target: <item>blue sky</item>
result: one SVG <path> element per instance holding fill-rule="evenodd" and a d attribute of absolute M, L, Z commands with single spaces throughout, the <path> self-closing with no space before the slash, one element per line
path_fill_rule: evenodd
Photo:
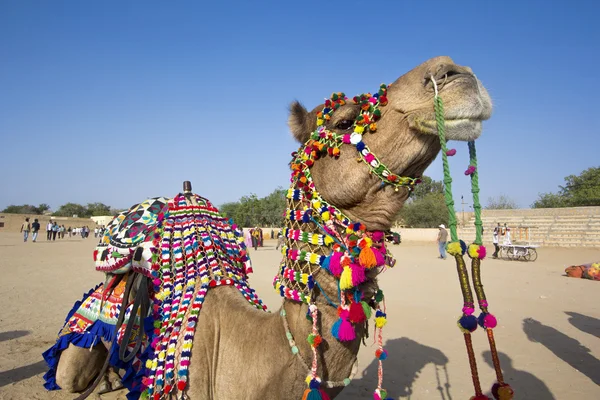
<path fill-rule="evenodd" d="M 55 209 L 67 202 L 88 203 L 98 201 L 123 209 L 150 196 L 177 194 L 184 179 L 193 181 L 194 191 L 219 204 L 253 193 L 263 197 L 278 186 L 288 186 L 290 153 L 298 148 L 286 126 L 288 104 L 296 98 L 311 108 L 335 90 L 351 95 L 375 90 L 381 82 L 390 82 L 425 60 L 438 55 L 450 55 L 458 64 L 471 66 L 492 95 L 496 110 L 478 143 L 481 199 L 505 194 L 526 208 L 543 192 L 557 191 L 564 177 L 598 165 L 600 124 L 597 119 L 599 102 L 599 3 L 591 1 L 473 1 L 449 2 L 383 1 L 373 2 L 253 1 L 188 2 L 136 1 L 3 1 L 0 7 L 0 210 L 10 204 L 48 203 Z M 452 160 L 455 198 L 470 197 L 468 180 L 462 173 L 467 165 L 466 144 L 453 144 L 459 152 Z M 441 164 L 439 156 L 425 174 L 441 180 Z"/>

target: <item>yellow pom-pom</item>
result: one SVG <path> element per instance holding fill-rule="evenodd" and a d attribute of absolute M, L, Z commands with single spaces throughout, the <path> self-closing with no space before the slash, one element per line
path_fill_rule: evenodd
<path fill-rule="evenodd" d="M 375 323 L 377 328 L 382 328 L 387 322 L 386 318 L 384 317 L 376 317 L 375 319 Z"/>
<path fill-rule="evenodd" d="M 345 290 L 349 289 L 353 287 L 352 280 L 352 274 L 351 269 L 349 266 L 345 266 L 341 275 L 340 280 L 340 289 Z"/>
<path fill-rule="evenodd" d="M 184 288 L 183 287 L 181 284 L 177 284 L 175 287 L 175 290 L 180 291 Z"/>
<path fill-rule="evenodd" d="M 479 256 L 479 251 L 478 253 L 479 248 L 479 245 L 475 244 L 471 244 L 470 246 L 469 244 L 468 250 L 469 256 L 472 258 L 478 258 Z"/>
<path fill-rule="evenodd" d="M 314 201 L 313 203 L 313 207 L 316 209 L 322 208 L 321 207 L 321 202 L 317 200 L 318 201 Z"/>
<path fill-rule="evenodd" d="M 447 245 L 447 250 L 449 254 L 456 256 L 456 255 L 460 255 L 462 254 L 462 250 L 461 246 L 459 242 L 452 242 Z"/>
<path fill-rule="evenodd" d="M 312 380 L 312 376 L 308 375 L 305 380 L 306 383 L 309 384 L 310 384 L 311 380 Z"/>
<path fill-rule="evenodd" d="M 360 125 L 358 125 L 354 128 L 354 132 L 361 134 L 364 132 L 364 126 Z"/>
<path fill-rule="evenodd" d="M 148 359 L 146 362 L 145 366 L 147 367 L 145 368 L 151 369 L 152 367 L 152 360 Z"/>
<path fill-rule="evenodd" d="M 333 243 L 334 241 L 332 237 L 330 236 L 326 236 L 324 239 L 324 244 L 328 246 L 329 245 Z"/>
<path fill-rule="evenodd" d="M 165 353 L 166 352 L 162 351 L 158 354 L 158 359 L 162 361 L 163 360 L 165 359 Z"/>
<path fill-rule="evenodd" d="M 309 258 L 309 262 L 312 264 L 316 264 L 320 256 L 314 253 L 312 253 Z"/>
<path fill-rule="evenodd" d="M 313 235 L 311 238 L 311 244 L 317 245 L 319 242 L 319 237 L 317 235 Z"/>
<path fill-rule="evenodd" d="M 324 221 L 328 221 L 330 219 L 330 215 L 329 211 L 326 211 L 322 213 L 321 216 Z"/>
<path fill-rule="evenodd" d="M 317 120 L 317 126 L 319 126 L 323 125 L 324 121 L 324 120 L 320 118 L 318 119 Z"/>

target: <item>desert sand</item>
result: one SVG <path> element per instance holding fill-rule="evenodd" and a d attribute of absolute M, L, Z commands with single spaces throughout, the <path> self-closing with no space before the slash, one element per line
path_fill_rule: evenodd
<path fill-rule="evenodd" d="M 483 280 L 492 312 L 500 322 L 495 332 L 505 377 L 516 391 L 515 399 L 567 399 L 590 400 L 600 398 L 600 282 L 564 277 L 565 266 L 600 260 L 600 249 L 541 248 L 537 261 L 531 263 L 487 259 L 483 261 Z M 456 325 L 462 302 L 454 261 L 437 259 L 435 243 L 403 243 L 391 248 L 398 261 L 397 266 L 381 275 L 380 281 L 386 295 L 388 322 L 383 334 L 390 357 L 384 363 L 384 385 L 393 399 L 419 399 L 464 400 L 472 396 L 473 391 L 463 338 Z M 48 392 L 43 387 L 42 377 L 47 368 L 40 354 L 52 345 L 68 311 L 84 292 L 103 280 L 103 275 L 93 269 L 92 252 L 97 240 L 74 238 L 48 243 L 43 238 L 37 243 L 23 243 L 19 234 L 2 233 L 0 237 L 0 381 L 0 399 L 71 399 L 76 396 L 60 391 Z M 265 247 L 251 253 L 254 269 L 251 283 L 272 311 L 277 309 L 281 299 L 270 286 L 281 255 L 268 240 Z M 354 381 L 338 398 L 342 400 L 371 399 L 378 378 L 372 338 L 359 354 L 360 370 Z M 473 337 L 482 386 L 488 390 L 495 380 L 485 335 L 479 328 Z M 102 399 L 125 399 L 125 391 L 102 395 Z"/>

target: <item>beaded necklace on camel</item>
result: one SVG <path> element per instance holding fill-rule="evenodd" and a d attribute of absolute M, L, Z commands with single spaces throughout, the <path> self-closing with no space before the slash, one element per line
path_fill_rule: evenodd
<path fill-rule="evenodd" d="M 456 215 L 454 207 L 448 158 L 456 153 L 455 149 L 447 150 L 445 136 L 445 125 L 443 103 L 433 75 L 431 79 L 435 89 L 434 105 L 437 127 L 442 153 L 444 176 L 444 195 L 449 214 L 449 225 L 451 237 L 451 241 L 447 246 L 448 253 L 455 257 L 460 284 L 464 302 L 461 316 L 458 321 L 458 326 L 464 336 L 475 393 L 471 400 L 485 400 L 490 399 L 482 393 L 470 333 L 475 331 L 478 325 L 486 331 L 497 379 L 491 390 L 492 394 L 496 400 L 511 400 L 514 395 L 514 391 L 504 380 L 496 348 L 493 330 L 497 324 L 497 320 L 488 310 L 488 304 L 481 281 L 480 270 L 481 261 L 486 255 L 486 250 L 482 241 L 482 234 L 481 207 L 479 199 L 479 191 L 476 150 L 474 141 L 468 141 L 470 164 L 464 175 L 470 175 L 475 219 L 476 237 L 473 243 L 467 247 L 464 241 L 458 239 Z M 472 261 L 471 265 L 473 284 L 481 313 L 478 318 L 473 315 L 475 305 L 469 281 L 469 277 L 463 255 L 467 252 Z"/>
<path fill-rule="evenodd" d="M 362 109 L 354 122 L 352 133 L 340 135 L 325 128 L 325 123 L 330 120 L 332 113 L 348 101 L 343 93 L 334 93 L 325 103 L 323 110 L 317 114 L 317 128 L 306 143 L 293 155 L 291 185 L 287 195 L 288 208 L 285 215 L 286 227 L 283 232 L 286 243 L 282 250 L 284 258 L 273 284 L 282 297 L 309 304 L 307 317 L 312 320 L 312 330 L 307 339 L 312 349 L 312 362 L 310 369 L 301 357 L 287 323 L 285 309 L 281 314 L 292 353 L 298 356 L 309 371 L 306 381 L 308 385 L 302 400 L 328 400 L 328 395 L 320 387 L 348 386 L 357 368 L 354 364 L 352 376 L 340 382 L 322 382 L 318 375 L 317 354 L 322 338 L 318 329 L 319 312 L 315 300 L 316 291 L 321 292 L 331 307 L 337 307 L 339 319 L 335 322 L 331 330 L 331 335 L 341 342 L 348 342 L 357 339 L 355 327 L 366 323 L 371 316 L 371 302 L 375 309 L 375 336 L 378 347 L 375 353 L 378 360 L 378 384 L 374 394 L 374 400 L 387 399 L 387 392 L 382 387 L 383 370 L 381 361 L 387 358 L 387 353 L 383 348 L 382 329 L 386 322 L 386 316 L 383 292 L 379 290 L 370 298 L 366 298 L 359 288 L 366 281 L 369 270 L 377 269 L 379 273 L 387 266 L 394 266 L 395 260 L 386 250 L 383 231 L 367 231 L 364 224 L 352 222 L 338 209 L 323 199 L 316 190 L 310 171 L 316 159 L 324 156 L 339 157 L 341 145 L 354 145 L 359 153 L 360 158 L 381 181 L 383 186 L 390 185 L 397 191 L 402 187 L 410 190 L 419 180 L 415 178 L 401 177 L 393 173 L 374 155 L 363 141 L 363 133 L 377 131 L 377 121 L 382 116 L 379 107 L 387 104 L 387 85 L 381 85 L 378 93 L 356 96 L 351 100 Z M 320 268 L 335 276 L 338 285 L 337 305 L 328 297 L 312 275 Z M 305 231 L 310 228 L 321 233 Z"/>

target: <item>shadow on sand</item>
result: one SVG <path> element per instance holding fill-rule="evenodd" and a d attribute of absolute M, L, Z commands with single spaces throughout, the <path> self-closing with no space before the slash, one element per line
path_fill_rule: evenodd
<path fill-rule="evenodd" d="M 505 382 L 511 386 L 515 392 L 515 399 L 556 400 L 545 383 L 534 375 L 526 371 L 518 370 L 513 367 L 511 358 L 504 353 L 498 351 L 498 356 L 501 364 Z M 493 369 L 493 363 L 490 351 L 484 351 L 482 354 L 485 362 Z M 492 395 L 488 393 L 489 398 L 492 399 Z"/>
<path fill-rule="evenodd" d="M 569 323 L 578 329 L 584 332 L 594 336 L 600 339 L 600 319 L 595 318 L 574 312 L 565 312 L 570 318 L 568 319 Z"/>
<path fill-rule="evenodd" d="M 598 385 L 600 385 L 600 361 L 590 354 L 590 350 L 584 346 L 578 341 L 549 326 L 547 326 L 536 320 L 530 318 L 523 321 L 523 329 L 529 340 L 535 342 L 542 344 L 558 357 L 575 369 L 585 375 Z"/>
<path fill-rule="evenodd" d="M 383 386 L 387 391 L 390 398 L 397 399 L 401 397 L 410 399 L 413 392 L 412 388 L 413 384 L 419 376 L 420 371 L 426 366 L 431 363 L 435 369 L 439 397 L 430 397 L 445 400 L 453 400 L 450 391 L 450 385 L 447 368 L 448 359 L 440 350 L 420 344 L 408 338 L 387 340 L 384 346 L 389 356 L 384 362 L 384 380 Z M 364 388 L 370 398 L 371 394 L 377 385 L 378 375 L 378 361 L 374 359 L 361 376 L 355 377 L 351 386 Z M 341 398 L 346 398 L 342 394 Z"/>
<path fill-rule="evenodd" d="M 14 331 L 0 332 L 0 342 L 6 341 L 14 339 L 21 337 L 26 336 L 31 333 L 30 331 L 22 330 L 18 330 Z"/>
<path fill-rule="evenodd" d="M 22 367 L 16 368 L 11 370 L 5 371 L 0 372 L 0 387 L 1 387 L 27 379 L 37 375 L 46 371 L 48 367 L 43 360 L 33 364 Z"/>

